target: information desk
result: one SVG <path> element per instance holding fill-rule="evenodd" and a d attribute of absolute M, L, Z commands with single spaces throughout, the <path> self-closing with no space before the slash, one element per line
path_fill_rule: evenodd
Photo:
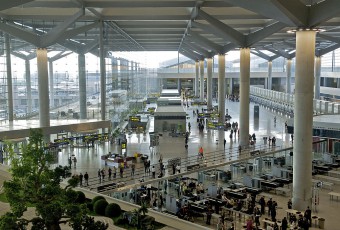
<path fill-rule="evenodd" d="M 330 171 L 332 168 L 328 166 L 322 165 L 315 165 L 313 166 L 314 170 L 323 171 Z"/>
<path fill-rule="evenodd" d="M 228 195 L 226 196 L 238 199 L 245 199 L 247 198 L 247 194 L 239 192 L 229 191 L 225 193 Z"/>
<path fill-rule="evenodd" d="M 269 188 L 270 189 L 274 189 L 280 187 L 280 184 L 275 182 L 269 181 L 261 181 L 261 187 Z"/>

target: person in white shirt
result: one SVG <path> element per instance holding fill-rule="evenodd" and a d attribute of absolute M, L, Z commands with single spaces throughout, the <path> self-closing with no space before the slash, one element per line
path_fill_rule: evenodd
<path fill-rule="evenodd" d="M 176 166 L 177 173 L 180 173 L 180 170 L 181 168 L 179 164 Z"/>

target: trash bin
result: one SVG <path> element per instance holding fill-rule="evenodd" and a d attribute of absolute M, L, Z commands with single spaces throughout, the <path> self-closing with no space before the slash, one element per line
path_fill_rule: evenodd
<path fill-rule="evenodd" d="M 318 220 L 319 224 L 319 228 L 322 229 L 324 229 L 325 221 L 325 219 L 323 218 L 319 218 Z"/>

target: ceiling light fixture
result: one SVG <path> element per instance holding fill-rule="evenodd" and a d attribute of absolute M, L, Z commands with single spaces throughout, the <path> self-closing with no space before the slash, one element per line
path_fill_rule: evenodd
<path fill-rule="evenodd" d="M 287 30 L 287 33 L 296 33 L 298 31 L 311 31 L 320 32 L 324 32 L 325 30 L 326 29 L 316 28 L 299 28 L 295 29 Z"/>

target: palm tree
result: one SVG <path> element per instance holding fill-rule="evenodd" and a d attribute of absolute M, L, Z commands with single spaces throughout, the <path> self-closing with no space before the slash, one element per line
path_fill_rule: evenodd
<path fill-rule="evenodd" d="M 143 218 L 147 212 L 148 214 L 148 209 L 146 203 L 144 202 L 142 202 L 141 206 L 138 210 L 139 213 L 142 214 Z"/>

